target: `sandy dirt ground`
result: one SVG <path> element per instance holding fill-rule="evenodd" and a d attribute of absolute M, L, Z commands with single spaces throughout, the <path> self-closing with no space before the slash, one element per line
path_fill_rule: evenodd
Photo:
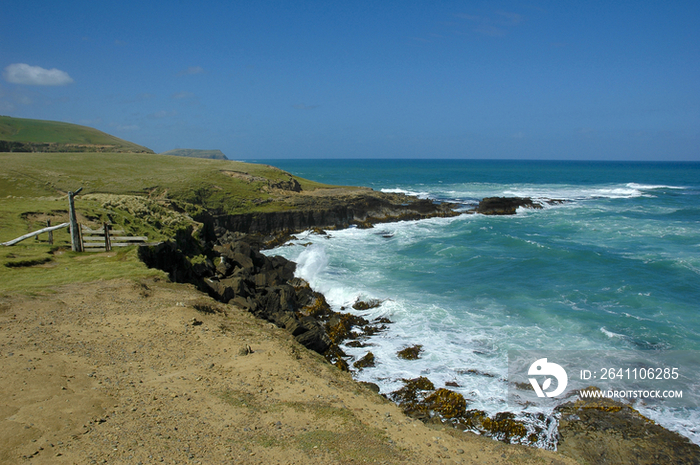
<path fill-rule="evenodd" d="M 232 306 L 217 303 L 188 286 L 154 280 L 142 281 L 118 280 L 66 286 L 36 295 L 7 295 L 0 300 L 0 463 L 63 464 L 117 463 L 252 464 L 343 464 L 366 463 L 401 464 L 571 464 L 576 462 L 557 453 L 499 443 L 482 437 L 409 419 L 395 406 L 295 342 L 289 334 Z"/>

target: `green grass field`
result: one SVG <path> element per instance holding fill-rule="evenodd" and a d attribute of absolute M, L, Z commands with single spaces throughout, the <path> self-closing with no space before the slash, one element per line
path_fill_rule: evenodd
<path fill-rule="evenodd" d="M 270 166 L 223 160 L 199 159 L 150 154 L 108 153 L 0 153 L 0 199 L 10 196 L 23 197 L 62 196 L 83 186 L 82 195 L 91 193 L 124 194 L 155 197 L 164 197 L 198 205 L 205 208 L 233 214 L 254 211 L 267 211 L 283 208 L 271 201 L 275 197 L 267 187 L 271 183 L 288 181 L 291 177 L 288 173 Z M 295 177 L 304 190 L 312 190 L 323 185 Z"/>
<path fill-rule="evenodd" d="M 68 207 L 67 192 L 84 189 L 74 200 L 80 221 L 96 228 L 103 221 L 108 221 L 134 235 L 144 235 L 154 242 L 174 237 L 179 229 L 198 226 L 187 214 L 203 208 L 230 214 L 264 211 L 274 211 L 290 207 L 275 200 L 284 193 L 269 187 L 280 182 L 289 182 L 291 175 L 275 167 L 224 160 L 212 160 L 149 154 L 115 153 L 0 153 L 0 243 L 45 227 L 47 218 L 55 225 L 68 221 Z M 148 269 L 137 259 L 135 248 L 119 249 L 110 253 L 74 253 L 70 251 L 70 236 L 65 228 L 54 233 L 54 244 L 49 246 L 47 233 L 12 246 L 0 246 L 0 292 L 33 292 L 69 282 L 82 282 L 123 277 L 161 276 L 161 271 Z M 306 191 L 326 186 L 299 178 L 295 178 Z"/>
<path fill-rule="evenodd" d="M 94 281 L 99 279 L 130 278 L 137 279 L 150 276 L 165 277 L 161 271 L 147 268 L 137 257 L 135 247 L 121 248 L 108 253 L 72 253 L 68 228 L 53 231 L 53 244 L 48 244 L 48 233 L 27 239 L 13 246 L 0 246 L 0 295 L 15 292 L 29 293 L 50 291 L 51 287 L 69 283 Z M 51 219 L 54 226 L 66 221 L 68 216 L 68 205 L 67 198 L 6 198 L 0 199 L 0 243 L 33 231 L 46 227 L 46 219 Z M 94 214 L 104 210 L 98 201 L 77 202 L 77 210 L 82 213 Z"/>
<path fill-rule="evenodd" d="M 0 116 L 0 141 L 46 144 L 113 146 L 117 152 L 22 152 L 0 153 L 0 242 L 5 242 L 45 227 L 49 219 L 54 226 L 68 221 L 68 192 L 83 188 L 74 202 L 81 223 L 97 229 L 106 220 L 129 235 L 146 236 L 152 242 L 170 239 L 183 229 L 195 230 L 200 226 L 191 217 L 203 209 L 216 213 L 233 214 L 282 210 L 290 206 L 279 198 L 295 193 L 283 190 L 294 178 L 306 192 L 326 186 L 299 178 L 270 166 L 231 161 L 181 157 L 148 153 L 120 153 L 151 151 L 145 148 L 94 129 L 66 123 L 15 118 Z M 0 293 L 45 291 L 59 284 L 125 277 L 161 276 L 161 271 L 149 269 L 138 259 L 134 246 L 105 253 L 72 253 L 68 229 L 54 231 L 54 244 L 48 244 L 48 232 L 12 246 L 0 246 Z"/>

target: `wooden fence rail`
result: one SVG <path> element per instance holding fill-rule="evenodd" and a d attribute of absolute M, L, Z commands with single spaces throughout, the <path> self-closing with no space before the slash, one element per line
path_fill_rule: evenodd
<path fill-rule="evenodd" d="M 109 251 L 114 247 L 124 247 L 134 245 L 151 245 L 146 236 L 126 236 L 124 230 L 112 230 L 111 225 L 104 223 L 101 229 L 94 230 L 84 225 L 79 225 L 77 237 L 80 251 L 100 252 Z M 10 241 L 4 242 L 0 244 L 4 246 L 12 246 L 26 239 L 48 232 L 50 236 L 50 243 L 53 242 L 51 237 L 52 231 L 64 228 L 70 228 L 70 223 L 69 222 L 54 226 L 47 227 L 24 235 Z"/>
<path fill-rule="evenodd" d="M 52 231 L 68 227 L 70 226 L 70 223 L 63 223 L 56 226 L 52 226 L 30 233 L 24 235 L 10 241 L 5 242 L 1 245 L 7 246 L 11 246 L 24 240 L 31 237 L 47 232 L 52 232 Z"/>
<path fill-rule="evenodd" d="M 82 187 L 73 192 L 68 192 L 69 206 L 69 222 L 54 226 L 50 226 L 50 219 L 47 223 L 47 227 L 40 230 L 29 233 L 7 242 L 0 243 L 2 246 L 11 246 L 30 237 L 33 237 L 43 233 L 48 232 L 49 236 L 49 243 L 53 245 L 53 231 L 67 227 L 70 229 L 71 241 L 72 250 L 76 252 L 91 251 L 96 252 L 105 251 L 109 251 L 114 247 L 123 247 L 133 245 L 153 245 L 148 243 L 148 238 L 144 236 L 125 236 L 123 230 L 111 230 L 111 225 L 105 222 L 101 229 L 93 230 L 77 222 L 77 217 L 74 206 L 74 197 L 81 192 L 83 188 Z"/>
<path fill-rule="evenodd" d="M 104 223 L 101 229 L 93 230 L 81 224 L 81 241 L 83 250 L 92 252 L 109 251 L 114 247 L 123 247 L 133 245 L 142 245 L 148 242 L 147 236 L 125 236 L 123 230 L 112 230 L 111 225 Z"/>

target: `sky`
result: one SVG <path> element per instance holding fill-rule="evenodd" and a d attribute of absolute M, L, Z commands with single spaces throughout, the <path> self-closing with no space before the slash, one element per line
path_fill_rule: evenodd
<path fill-rule="evenodd" d="M 43 1 L 4 2 L 0 8 L 0 115 L 62 121 L 90 126 L 160 152 L 177 148 L 220 149 L 231 159 L 324 158 L 428 158 L 700 161 L 700 1 L 436 1 L 264 1 Z"/>

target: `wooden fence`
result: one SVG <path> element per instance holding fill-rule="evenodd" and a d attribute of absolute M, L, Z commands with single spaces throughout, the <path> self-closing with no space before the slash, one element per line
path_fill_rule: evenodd
<path fill-rule="evenodd" d="M 148 243 L 148 238 L 145 236 L 125 236 L 123 230 L 112 230 L 111 225 L 107 223 L 103 223 L 102 229 L 93 230 L 84 225 L 80 225 L 80 240 L 82 250 L 88 252 L 99 252 L 110 251 L 114 247 L 124 247 L 132 245 L 143 245 Z"/>
<path fill-rule="evenodd" d="M 82 187 L 73 192 L 68 192 L 69 208 L 69 222 L 55 226 L 51 226 L 50 221 L 47 221 L 47 227 L 40 230 L 29 233 L 7 242 L 0 243 L 0 245 L 7 246 L 11 246 L 30 237 L 35 237 L 45 232 L 49 234 L 49 243 L 53 245 L 53 231 L 67 227 L 69 228 L 71 237 L 71 246 L 73 251 L 78 252 L 88 251 L 97 252 L 111 251 L 113 247 L 123 247 L 133 245 L 156 245 L 148 243 L 148 238 L 144 236 L 125 236 L 123 230 L 111 230 L 111 225 L 104 222 L 102 228 L 94 230 L 77 222 L 77 217 L 74 206 L 74 197 L 81 192 L 83 188 Z"/>

